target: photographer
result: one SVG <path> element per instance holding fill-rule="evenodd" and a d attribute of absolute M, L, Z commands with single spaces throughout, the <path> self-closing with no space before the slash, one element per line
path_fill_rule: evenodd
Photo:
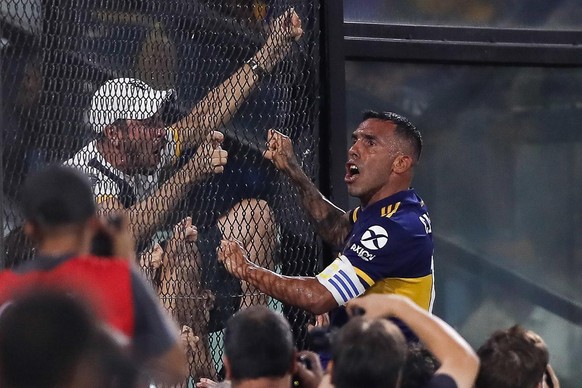
<path fill-rule="evenodd" d="M 258 387 L 281 388 L 288 388 L 293 386 L 305 388 L 314 388 L 318 386 L 323 374 L 317 355 L 311 352 L 298 352 L 294 349 L 291 327 L 282 314 L 274 312 L 263 306 L 252 306 L 244 310 L 240 311 L 228 320 L 225 330 L 224 343 L 225 350 L 224 363 L 228 382 L 218 383 L 208 379 L 203 379 L 197 384 L 197 388 L 230 386 L 234 388 Z"/>
<path fill-rule="evenodd" d="M 470 346 L 456 331 L 443 321 L 423 310 L 408 298 L 398 295 L 388 295 L 372 294 L 351 300 L 346 306 L 350 315 L 363 315 L 353 319 L 338 332 L 332 347 L 332 360 L 328 369 L 333 386 L 337 388 L 368 387 L 397 388 L 401 386 L 402 374 L 406 356 L 406 343 L 403 334 L 398 327 L 385 318 L 393 317 L 402 320 L 419 338 L 441 364 L 432 378 L 424 387 L 437 388 L 472 388 L 479 369 L 479 360 Z"/>
<path fill-rule="evenodd" d="M 104 222 L 97 218 L 95 202 L 88 178 L 72 168 L 53 165 L 30 177 L 25 184 L 22 194 L 22 208 L 25 218 L 24 231 L 36 244 L 36 258 L 13 269 L 0 272 L 0 310 L 16 297 L 31 288 L 40 285 L 74 295 L 89 304 L 96 312 L 102 323 L 129 339 L 132 355 L 145 372 L 156 381 L 171 384 L 181 381 L 186 373 L 186 362 L 177 327 L 159 303 L 153 291 L 133 264 L 135 260 L 134 242 L 128 229 L 126 219 L 122 218 L 112 222 Z M 88 254 L 97 236 L 101 236 L 100 241 L 111 248 L 114 257 L 99 257 Z"/>

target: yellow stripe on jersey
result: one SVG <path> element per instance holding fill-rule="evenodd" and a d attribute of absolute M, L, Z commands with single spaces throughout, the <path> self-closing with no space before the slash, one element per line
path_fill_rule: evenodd
<path fill-rule="evenodd" d="M 433 294 L 433 275 L 430 274 L 426 276 L 418 278 L 389 278 L 379 281 L 373 286 L 367 290 L 365 294 L 375 293 L 382 294 L 396 294 L 408 297 L 423 309 L 430 311 Z M 356 272 L 360 275 L 360 274 L 356 268 Z"/>
<path fill-rule="evenodd" d="M 99 204 L 113 198 L 116 198 L 116 196 L 108 194 L 109 195 L 98 195 L 96 198 L 96 203 Z"/>
<path fill-rule="evenodd" d="M 381 217 L 385 217 L 389 218 L 396 213 L 401 203 L 402 202 L 398 202 L 395 204 L 391 204 L 385 207 L 382 207 L 381 210 Z"/>
<path fill-rule="evenodd" d="M 375 284 L 374 280 L 370 277 L 364 272 L 360 269 L 354 266 L 353 267 L 357 275 L 365 281 L 370 287 L 374 285 Z"/>
<path fill-rule="evenodd" d="M 361 207 L 357 207 L 357 209 L 356 207 L 352 213 L 352 221 L 354 224 L 357 220 L 357 214 L 360 208 Z"/>

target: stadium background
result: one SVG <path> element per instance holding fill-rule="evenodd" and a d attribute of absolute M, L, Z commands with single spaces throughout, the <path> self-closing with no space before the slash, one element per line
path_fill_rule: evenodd
<path fill-rule="evenodd" d="M 280 224 L 282 273 L 313 274 L 330 256 L 329 250 L 319 245 L 287 181 L 260 158 L 266 128 L 277 127 L 292 137 L 307 173 L 343 208 L 354 206 L 342 185 L 344 150 L 363 109 L 393 110 L 409 117 L 425 134 L 425 153 L 414 185 L 428 203 L 435 231 L 437 298 L 434 312 L 452 324 L 475 346 L 495 329 L 517 321 L 540 333 L 549 343 L 552 361 L 565 387 L 574 387 L 582 378 L 578 363 L 582 356 L 582 190 L 582 132 L 579 127 L 582 111 L 582 7 L 577 0 L 544 1 L 538 0 L 355 1 L 193 1 L 138 1 L 4 0 L 0 3 L 0 39 L 2 116 L 2 253 L 14 246 L 11 234 L 20 223 L 15 201 L 22 178 L 46 162 L 64 160 L 92 138 L 84 116 L 90 96 L 103 81 L 116 76 L 137 76 L 157 87 L 175 86 L 179 93 L 178 112 L 186 110 L 248 59 L 264 40 L 270 18 L 293 5 L 301 17 L 306 34 L 287 57 L 250 97 L 230 124 L 224 127 L 230 158 L 227 172 L 204 183 L 194 202 L 200 214 L 225 208 L 245 195 L 266 199 Z M 293 309 L 284 308 L 302 344 L 306 316 Z M 19 252 L 2 255 L 2 266 L 10 265 Z"/>

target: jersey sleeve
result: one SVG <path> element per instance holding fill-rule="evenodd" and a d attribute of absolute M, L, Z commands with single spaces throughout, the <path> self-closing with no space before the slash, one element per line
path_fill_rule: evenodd
<path fill-rule="evenodd" d="M 339 306 L 343 305 L 351 299 L 355 298 L 364 293 L 366 289 L 365 284 L 360 279 L 355 269 L 352 265 L 348 258 L 343 255 L 339 257 L 319 274 L 316 277 L 319 282 L 332 294 Z"/>

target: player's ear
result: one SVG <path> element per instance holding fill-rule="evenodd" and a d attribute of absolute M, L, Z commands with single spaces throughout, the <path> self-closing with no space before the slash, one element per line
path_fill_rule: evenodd
<path fill-rule="evenodd" d="M 393 171 L 399 174 L 403 173 L 410 169 L 412 166 L 412 162 L 413 164 L 412 158 L 408 155 L 398 155 L 395 159 L 392 165 L 392 167 Z"/>

